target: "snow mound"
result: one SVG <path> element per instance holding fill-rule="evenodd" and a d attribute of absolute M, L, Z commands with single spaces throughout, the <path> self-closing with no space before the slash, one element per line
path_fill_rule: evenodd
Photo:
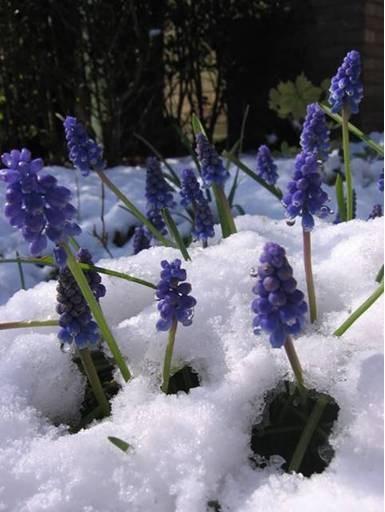
<path fill-rule="evenodd" d="M 178 327 L 173 363 L 190 363 L 201 375 L 201 386 L 188 393 L 165 397 L 159 390 L 161 368 L 167 334 L 155 332 L 157 312 L 152 289 L 103 275 L 108 292 L 101 305 L 135 378 L 123 386 L 113 401 L 111 417 L 71 436 L 64 425 L 79 409 L 85 383 L 68 355 L 60 351 L 54 328 L 0 331 L 0 510 L 15 512 L 128 512 L 206 512 L 208 501 L 218 500 L 223 512 L 292 511 L 310 509 L 315 511 L 381 511 L 383 498 L 383 298 L 379 299 L 340 339 L 331 334 L 376 287 L 375 276 L 383 260 L 383 218 L 367 222 L 359 220 L 337 225 L 319 222 L 313 234 L 313 264 L 319 310 L 319 324 L 306 327 L 304 334 L 295 341 L 308 384 L 335 397 L 341 409 L 331 441 L 337 453 L 325 473 L 306 479 L 299 475 L 286 475 L 274 464 L 263 470 L 251 469 L 249 441 L 252 424 L 261 412 L 264 394 L 290 373 L 284 351 L 271 349 L 265 335 L 255 336 L 252 331 L 251 290 L 254 283 L 249 271 L 256 266 L 265 241 L 275 241 L 285 247 L 300 289 L 305 290 L 300 226 L 288 227 L 284 221 L 248 215 L 237 218 L 238 233 L 203 251 L 197 244 L 189 250 L 193 260 L 184 264 L 198 302 L 192 327 Z M 0 309 L 0 321 L 55 318 L 55 282 L 47 282 L 16 294 Z M 100 265 L 124 271 L 154 282 L 158 281 L 160 260 L 180 257 L 175 249 L 155 247 L 134 256 L 99 261 Z M 125 454 L 108 442 L 107 436 L 119 436 L 132 446 Z"/>

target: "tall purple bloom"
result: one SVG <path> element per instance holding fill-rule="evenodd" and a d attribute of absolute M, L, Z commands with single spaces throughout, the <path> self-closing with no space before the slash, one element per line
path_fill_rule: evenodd
<path fill-rule="evenodd" d="M 352 113 L 357 113 L 359 109 L 359 105 L 363 97 L 363 86 L 360 78 L 361 68 L 360 55 L 358 51 L 354 50 L 348 52 L 343 61 L 336 74 L 332 79 L 330 89 L 329 102 L 331 106 L 331 110 L 336 113 L 341 112 L 342 108 L 345 107 L 349 109 Z"/>
<path fill-rule="evenodd" d="M 258 297 L 252 301 L 252 310 L 256 315 L 253 322 L 254 331 L 257 335 L 261 329 L 270 334 L 270 342 L 273 348 L 281 348 L 289 335 L 298 335 L 302 329 L 305 322 L 305 315 L 307 311 L 307 305 L 304 299 L 304 295 L 297 287 L 297 283 L 293 276 L 292 268 L 288 262 L 284 248 L 275 243 L 270 242 L 266 244 L 259 260 L 261 264 L 258 268 L 258 279 L 252 291 Z"/>
<path fill-rule="evenodd" d="M 196 151 L 201 167 L 202 178 L 206 187 L 213 185 L 211 184 L 223 185 L 229 177 L 229 173 L 225 168 L 222 161 L 214 147 L 209 142 L 205 135 L 199 132 L 196 136 Z"/>
<path fill-rule="evenodd" d="M 186 207 L 191 205 L 194 213 L 194 224 L 192 232 L 194 238 L 205 241 L 210 237 L 214 237 L 214 222 L 212 213 L 209 205 L 201 189 L 193 171 L 190 169 L 185 169 L 182 174 L 182 185 L 180 193 L 181 197 L 181 204 Z"/>
<path fill-rule="evenodd" d="M 305 231 L 311 231 L 314 226 L 314 221 L 313 214 L 323 218 L 332 212 L 326 204 L 328 197 L 327 193 L 322 190 L 321 185 L 322 179 L 317 161 L 317 156 L 315 152 L 309 153 L 303 151 L 297 155 L 295 162 L 295 171 L 292 180 L 288 182 L 287 192 L 282 201 L 286 209 L 287 216 L 292 219 L 298 216 L 302 216 L 302 225 Z"/>
<path fill-rule="evenodd" d="M 257 167 L 258 175 L 266 182 L 271 185 L 275 185 L 278 178 L 277 167 L 274 163 L 271 153 L 269 149 L 265 144 L 259 147 L 257 154 Z"/>
<path fill-rule="evenodd" d="M 383 215 L 382 208 L 380 204 L 375 204 L 372 209 L 371 213 L 369 215 L 367 220 L 374 219 L 378 217 L 382 217 Z"/>
<path fill-rule="evenodd" d="M 169 330 L 175 321 L 182 323 L 182 325 L 187 326 L 192 325 L 193 309 L 196 304 L 196 299 L 189 295 L 191 291 L 191 285 L 185 281 L 187 277 L 185 269 L 181 268 L 181 260 L 176 259 L 171 263 L 165 260 L 161 262 L 162 271 L 160 275 L 161 279 L 157 286 L 156 295 L 158 299 L 158 308 L 161 317 L 157 323 L 157 330 L 161 331 L 165 331 Z"/>
<path fill-rule="evenodd" d="M 4 153 L 1 158 L 6 168 L 0 170 L 0 179 L 6 182 L 6 202 L 4 208 L 4 212 L 11 226 L 18 228 L 21 232 L 23 237 L 29 244 L 30 253 L 34 256 L 40 255 L 47 248 L 47 238 L 56 244 L 67 242 L 68 238 L 80 234 L 81 230 L 79 226 L 72 221 L 77 211 L 70 202 L 71 192 L 65 187 L 58 185 L 56 178 L 49 174 L 39 174 L 44 164 L 41 158 L 31 160 L 31 152 L 24 148 L 20 151 L 15 149 L 8 153 Z M 65 263 L 65 251 L 59 247 L 53 251 L 60 267 Z"/>
<path fill-rule="evenodd" d="M 147 201 L 147 210 L 151 209 L 160 210 L 164 208 L 171 208 L 175 206 L 175 202 L 173 198 L 173 189 L 166 181 L 163 175 L 158 159 L 154 157 L 149 157 L 146 162 L 146 167 L 147 171 L 146 176 L 146 186 L 145 193 Z"/>
<path fill-rule="evenodd" d="M 82 176 L 88 176 L 91 170 L 101 170 L 105 167 L 105 163 L 103 159 L 103 148 L 93 140 L 88 134 L 84 126 L 75 117 L 67 116 L 64 122 L 65 136 L 66 137 L 70 160 L 81 172 Z"/>
<path fill-rule="evenodd" d="M 83 349 L 94 345 L 100 341 L 100 333 L 97 324 L 93 319 L 89 307 L 80 290 L 72 274 L 66 266 L 59 274 L 57 289 L 57 303 L 56 310 L 59 315 L 59 324 L 61 328 L 58 333 L 59 340 L 64 344 L 71 344 L 74 342 L 79 349 Z M 85 275 L 92 291 L 97 301 L 106 294 L 105 286 L 101 283 L 101 276 L 95 271 L 86 271 Z M 92 257 L 88 250 L 84 249 L 80 249 L 77 254 L 77 260 L 82 263 L 92 264 Z"/>
<path fill-rule="evenodd" d="M 133 247 L 134 253 L 135 255 L 142 251 L 142 250 L 147 249 L 150 247 L 150 239 L 147 234 L 145 228 L 144 230 L 143 226 L 139 226 L 135 228 L 135 230 L 133 240 Z"/>
<path fill-rule="evenodd" d="M 313 103 L 307 106 L 307 112 L 300 138 L 300 143 L 304 152 L 316 152 L 320 160 L 327 160 L 330 149 L 329 131 L 327 125 L 325 115 L 317 103 Z"/>

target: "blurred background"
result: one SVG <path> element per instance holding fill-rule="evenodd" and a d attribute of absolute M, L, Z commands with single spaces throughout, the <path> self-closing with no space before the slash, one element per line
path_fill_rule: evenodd
<path fill-rule="evenodd" d="M 150 152 L 138 135 L 148 140 L 167 157 L 186 154 L 182 133 L 189 134 L 191 112 L 195 112 L 203 121 L 210 137 L 222 147 L 229 147 L 238 139 L 246 108 L 248 112 L 243 149 L 253 149 L 266 141 L 275 148 L 297 143 L 299 129 L 307 103 L 325 98 L 329 81 L 348 50 L 358 49 L 362 56 L 365 96 L 360 113 L 353 121 L 366 131 L 383 130 L 383 2 L 378 0 L 139 0 L 0 0 L 0 145 L 2 151 L 24 145 L 51 163 L 64 163 L 66 153 L 60 116 L 75 115 L 87 125 L 104 147 L 108 165 L 139 161 Z"/>

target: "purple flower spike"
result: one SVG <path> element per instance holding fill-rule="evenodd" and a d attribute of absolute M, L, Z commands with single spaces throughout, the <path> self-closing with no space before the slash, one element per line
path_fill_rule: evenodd
<path fill-rule="evenodd" d="M 60 271 L 57 288 L 57 303 L 56 310 L 59 315 L 59 324 L 61 328 L 58 334 L 59 340 L 64 344 L 70 344 L 75 343 L 78 349 L 82 349 L 94 346 L 100 341 L 100 333 L 97 324 L 93 320 L 89 307 L 80 290 L 69 269 L 66 267 Z M 101 276 L 95 271 L 85 271 L 85 276 L 97 301 L 104 296 L 106 291 L 104 285 L 101 284 Z M 80 249 L 77 254 L 77 260 L 81 263 L 92 264 L 92 257 L 88 250 L 84 249 Z"/>
<path fill-rule="evenodd" d="M 65 135 L 69 153 L 69 158 L 73 165 L 78 168 L 83 176 L 88 176 L 91 170 L 101 170 L 105 167 L 105 163 L 103 159 L 103 148 L 91 138 L 89 136 L 84 126 L 75 117 L 67 116 L 64 122 Z"/>
<path fill-rule="evenodd" d="M 141 226 L 135 228 L 135 230 L 133 240 L 133 250 L 135 255 L 142 251 L 142 250 L 147 249 L 150 247 L 150 241 L 149 237 L 148 237 L 145 229 Z"/>
<path fill-rule="evenodd" d="M 178 321 L 185 326 L 191 325 L 193 316 L 193 309 L 196 304 L 195 298 L 189 295 L 191 291 L 191 285 L 185 281 L 187 277 L 186 272 L 181 266 L 181 260 L 175 259 L 172 263 L 164 260 L 161 263 L 162 270 L 160 275 L 161 279 L 157 285 L 156 296 L 158 299 L 158 309 L 161 317 L 156 324 L 157 330 L 162 331 L 166 331 L 170 329 L 174 321 Z"/>
<path fill-rule="evenodd" d="M 173 208 L 175 204 L 173 197 L 173 189 L 166 181 L 162 173 L 160 162 L 154 157 L 149 157 L 146 162 L 146 167 L 147 171 L 146 176 L 146 189 L 145 193 L 147 201 L 147 209 L 161 210 L 163 208 Z"/>
<path fill-rule="evenodd" d="M 287 215 L 291 220 L 298 216 L 302 216 L 302 224 L 305 231 L 311 231 L 314 226 L 314 221 L 313 214 L 323 218 L 332 212 L 326 203 L 329 199 L 327 193 L 322 190 L 321 185 L 322 179 L 319 170 L 316 153 L 307 153 L 303 151 L 296 157 L 295 164 L 295 171 L 292 180 L 288 182 L 287 192 L 283 198 L 282 202 L 286 210 Z"/>
<path fill-rule="evenodd" d="M 360 77 L 361 70 L 360 55 L 358 51 L 354 50 L 348 52 L 343 61 L 336 74 L 332 79 L 330 88 L 329 103 L 330 103 L 332 112 L 336 113 L 341 112 L 342 108 L 345 107 L 349 109 L 353 113 L 358 113 L 360 103 L 363 97 L 363 86 Z"/>
<path fill-rule="evenodd" d="M 327 160 L 330 149 L 330 143 L 329 136 L 330 132 L 327 127 L 325 115 L 317 103 L 315 103 L 308 105 L 307 112 L 300 138 L 300 144 L 304 152 L 316 152 L 319 159 L 324 161 Z"/>
<path fill-rule="evenodd" d="M 213 184 L 223 185 L 229 177 L 229 173 L 225 168 L 222 161 L 214 147 L 209 142 L 204 134 L 198 133 L 196 136 L 196 151 L 201 167 L 201 171 L 204 184 L 207 188 Z"/>
<path fill-rule="evenodd" d="M 212 213 L 209 205 L 201 189 L 193 171 L 190 169 L 185 169 L 182 174 L 182 187 L 180 192 L 181 198 L 181 204 L 186 207 L 190 205 L 192 206 L 194 213 L 194 226 L 192 232 L 194 238 L 199 240 L 206 241 L 210 237 L 214 237 L 214 222 Z"/>
<path fill-rule="evenodd" d="M 253 300 L 251 307 L 256 316 L 253 321 L 254 333 L 258 334 L 262 330 L 270 334 L 270 342 L 273 348 L 281 348 L 289 335 L 298 335 L 301 331 L 305 322 L 305 315 L 307 311 L 307 305 L 304 299 L 304 295 L 297 287 L 297 283 L 293 276 L 293 271 L 287 260 L 284 248 L 272 242 L 266 244 L 260 259 L 260 265 L 258 269 L 258 279 L 252 291 L 258 297 Z"/>
<path fill-rule="evenodd" d="M 257 154 L 257 167 L 258 175 L 266 182 L 271 185 L 275 185 L 278 178 L 277 167 L 274 163 L 271 153 L 269 149 L 265 144 L 259 147 Z"/>
<path fill-rule="evenodd" d="M 380 204 L 375 204 L 367 220 L 374 219 L 378 217 L 382 217 L 383 215 L 382 208 Z"/>
<path fill-rule="evenodd" d="M 0 178 L 7 183 L 6 192 L 6 202 L 4 206 L 4 213 L 11 226 L 19 229 L 23 237 L 29 244 L 29 249 L 32 256 L 39 256 L 46 249 L 48 239 L 57 244 L 68 241 L 68 237 L 79 235 L 81 231 L 80 227 L 71 220 L 77 212 L 70 202 L 71 192 L 66 187 L 58 186 L 56 178 L 48 174 L 39 174 L 44 164 L 41 158 L 31 160 L 31 152 L 24 147 L 21 151 L 16 150 L 3 154 L 1 160 L 7 168 L 0 170 Z M 56 248 L 53 253 L 59 266 L 63 266 L 66 259 L 64 249 Z"/>

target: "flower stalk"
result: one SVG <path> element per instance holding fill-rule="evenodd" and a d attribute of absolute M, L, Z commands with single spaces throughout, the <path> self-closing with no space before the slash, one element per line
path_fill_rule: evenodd
<path fill-rule="evenodd" d="M 163 380 L 161 388 L 164 393 L 168 394 L 170 376 L 171 364 L 176 333 L 177 327 L 177 321 L 178 320 L 174 319 L 168 334 L 168 341 L 165 354 L 163 369 Z"/>
<path fill-rule="evenodd" d="M 110 406 L 105 394 L 97 372 L 94 364 L 92 358 L 89 348 L 79 349 L 78 351 L 80 358 L 82 364 L 96 399 L 100 407 L 101 413 L 104 418 L 110 414 Z"/>
<path fill-rule="evenodd" d="M 317 318 L 317 307 L 316 302 L 315 289 L 313 277 L 312 265 L 311 248 L 311 236 L 310 231 L 303 230 L 303 244 L 304 264 L 309 304 L 310 319 L 311 323 L 315 322 Z"/>
<path fill-rule="evenodd" d="M 344 163 L 345 169 L 347 197 L 346 198 L 346 220 L 348 221 L 353 219 L 353 190 L 352 175 L 350 161 L 349 136 L 349 129 L 348 125 L 349 115 L 349 111 L 347 106 L 342 107 L 342 129 L 343 145 Z"/>

